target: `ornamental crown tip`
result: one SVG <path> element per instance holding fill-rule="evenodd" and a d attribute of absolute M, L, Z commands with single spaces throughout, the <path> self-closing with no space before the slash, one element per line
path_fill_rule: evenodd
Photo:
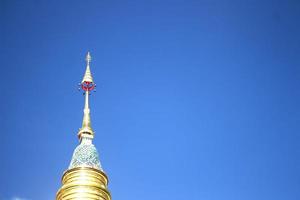
<path fill-rule="evenodd" d="M 94 89 L 94 84 L 92 76 L 90 69 L 91 56 L 89 51 L 88 50 L 86 57 L 86 69 L 85 73 L 81 82 L 81 86 L 83 90 L 88 91 L 90 91 Z"/>
<path fill-rule="evenodd" d="M 86 60 L 88 64 L 91 62 L 91 56 L 89 51 L 88 51 L 86 56 Z"/>

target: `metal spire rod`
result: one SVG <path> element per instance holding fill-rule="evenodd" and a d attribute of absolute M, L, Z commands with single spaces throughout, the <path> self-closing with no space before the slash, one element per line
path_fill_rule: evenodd
<path fill-rule="evenodd" d="M 93 138 L 94 134 L 94 132 L 91 126 L 91 122 L 89 104 L 89 95 L 90 91 L 94 90 L 95 86 L 90 69 L 91 56 L 89 52 L 88 51 L 86 58 L 86 70 L 84 76 L 80 85 L 81 85 L 81 87 L 85 92 L 85 99 L 84 114 L 83 118 L 82 127 L 79 131 L 78 136 L 80 140 L 84 137 Z"/>

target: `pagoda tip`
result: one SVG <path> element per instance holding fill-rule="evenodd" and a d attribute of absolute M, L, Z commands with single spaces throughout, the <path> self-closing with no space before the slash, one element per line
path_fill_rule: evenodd
<path fill-rule="evenodd" d="M 86 57 L 86 61 L 88 65 L 91 61 L 91 56 L 89 51 L 88 51 Z"/>
<path fill-rule="evenodd" d="M 88 53 L 87 51 L 86 60 L 86 69 L 85 73 L 81 82 L 81 86 L 83 90 L 88 91 L 90 91 L 94 89 L 94 84 L 92 76 L 90 69 L 91 56 L 89 51 Z"/>

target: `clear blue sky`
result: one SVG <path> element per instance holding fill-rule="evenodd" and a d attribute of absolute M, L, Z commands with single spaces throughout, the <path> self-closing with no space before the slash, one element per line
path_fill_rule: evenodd
<path fill-rule="evenodd" d="M 91 96 L 92 125 L 97 134 L 94 141 L 100 154 L 102 164 L 110 179 L 109 187 L 114 200 L 278 200 L 300 200 L 300 1 L 277 1 L 273 0 L 233 1 L 182 1 L 107 1 L 103 0 L 87 1 L 22 1 L 2 0 L 0 5 L 1 25 L 1 77 L 0 124 L 1 129 L 0 200 L 11 200 L 16 197 L 32 200 L 53 200 L 59 187 L 62 174 L 69 164 L 72 153 L 78 142 L 76 134 L 81 125 L 84 97 L 77 90 L 77 85 L 81 80 L 85 67 L 84 56 L 90 50 L 93 58 L 91 69 L 98 87 L 96 93 Z"/>

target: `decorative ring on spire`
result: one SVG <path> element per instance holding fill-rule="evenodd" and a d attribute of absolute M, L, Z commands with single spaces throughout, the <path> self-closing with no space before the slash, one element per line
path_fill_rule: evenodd
<path fill-rule="evenodd" d="M 85 81 L 81 83 L 81 88 L 85 91 L 91 91 L 95 88 L 95 84 L 92 82 Z"/>

